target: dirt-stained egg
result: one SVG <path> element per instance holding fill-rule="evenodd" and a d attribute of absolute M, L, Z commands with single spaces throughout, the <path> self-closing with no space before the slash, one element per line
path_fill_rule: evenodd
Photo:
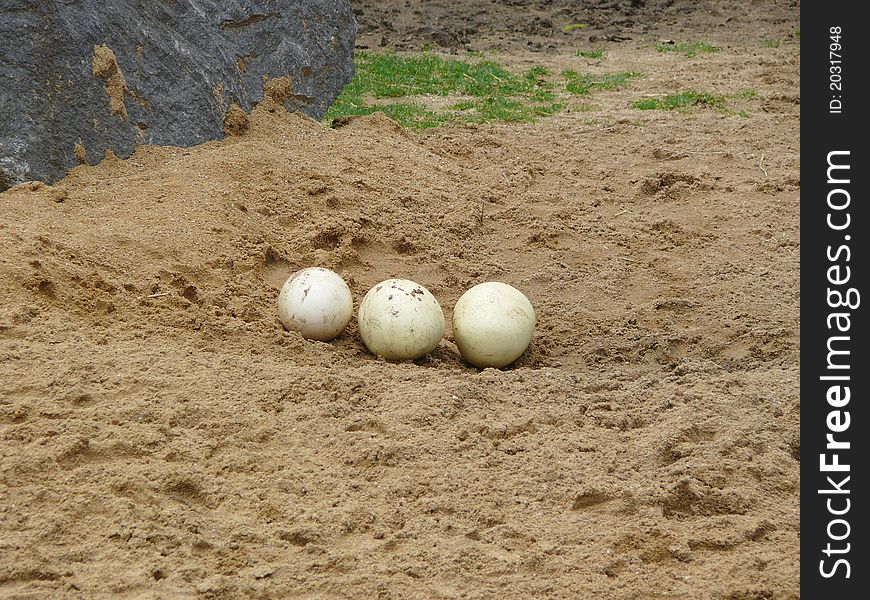
<path fill-rule="evenodd" d="M 436 348 L 443 336 L 445 328 L 445 320 L 439 303 L 427 289 L 415 282 L 403 279 L 388 279 L 377 284 L 368 291 L 360 305 L 358 313 L 358 326 L 362 340 L 370 352 L 389 360 L 406 360 L 420 358 Z"/>
<path fill-rule="evenodd" d="M 286 330 L 299 332 L 306 339 L 325 341 L 331 340 L 340 335 L 350 321 L 353 311 L 353 300 L 350 290 L 344 280 L 333 271 L 318 267 L 304 268 L 290 276 L 283 286 L 278 298 L 278 315 Z"/>
<path fill-rule="evenodd" d="M 531 303 L 523 293 L 508 284 L 497 282 L 485 282 L 470 288 L 458 299 L 453 312 L 453 325 L 454 339 L 464 359 L 478 368 L 492 367 L 499 368 L 509 365 L 522 355 L 531 341 L 536 321 L 535 311 Z"/>

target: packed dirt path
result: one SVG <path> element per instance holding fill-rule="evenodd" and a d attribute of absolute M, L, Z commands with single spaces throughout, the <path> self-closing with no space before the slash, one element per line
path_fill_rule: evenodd
<path fill-rule="evenodd" d="M 142 147 L 132 158 L 79 167 L 57 185 L 24 184 L 0 195 L 0 598 L 240 598 L 664 598 L 779 599 L 799 597 L 799 39 L 784 35 L 797 27 L 798 9 L 780 8 L 778 47 L 738 30 L 720 52 L 689 57 L 657 51 L 640 38 L 610 44 L 603 60 L 590 62 L 561 47 L 548 54 L 515 49 L 496 58 L 518 69 L 533 64 L 601 73 L 631 69 L 646 74 L 623 90 L 593 94 L 586 107 L 525 125 L 450 125 L 423 133 L 403 130 L 381 115 L 356 119 L 338 130 L 261 105 L 244 134 L 189 149 Z M 388 276 L 415 279 L 439 297 L 449 323 L 446 338 L 430 357 L 411 363 L 387 363 L 365 352 L 354 323 L 333 343 L 309 342 L 281 328 L 274 305 L 281 284 L 293 271 L 312 264 L 333 268 L 346 278 L 358 303 L 368 288 Z M 527 294 L 538 312 L 538 327 L 529 351 L 510 369 L 477 371 L 461 361 L 450 331 L 451 308 L 465 289 L 486 279 L 508 282 Z M 687 89 L 723 94 L 754 90 L 732 110 L 638 111 L 629 102 Z"/>

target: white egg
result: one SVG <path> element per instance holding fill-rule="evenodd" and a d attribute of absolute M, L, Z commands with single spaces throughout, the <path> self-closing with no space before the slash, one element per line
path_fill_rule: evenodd
<path fill-rule="evenodd" d="M 445 328 L 445 321 L 441 307 L 433 295 L 424 287 L 410 280 L 398 279 L 389 279 L 379 283 L 369 290 L 360 305 L 358 315 L 358 327 L 364 344 L 373 353 L 389 360 L 403 360 L 420 358 L 436 348 L 443 336 Z"/>
<path fill-rule="evenodd" d="M 326 341 L 333 339 L 342 333 L 352 317 L 353 309 L 353 299 L 349 288 L 342 278 L 334 272 L 324 268 L 315 267 L 303 269 L 293 274 L 284 284 L 278 298 L 278 311 L 280 320 L 287 330 L 296 331 L 308 339 Z"/>
<path fill-rule="evenodd" d="M 524 294 L 510 285 L 498 282 L 486 282 L 477 285 L 465 292 L 456 303 L 453 313 L 454 339 L 464 359 L 478 368 L 494 367 L 499 368 L 509 365 L 522 355 L 530 343 L 536 322 L 536 316 L 532 304 Z"/>

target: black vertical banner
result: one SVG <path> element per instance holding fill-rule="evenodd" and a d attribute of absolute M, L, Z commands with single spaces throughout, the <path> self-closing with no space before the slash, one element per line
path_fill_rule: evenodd
<path fill-rule="evenodd" d="M 870 436 L 868 331 L 867 316 L 869 305 L 867 237 L 870 233 L 868 135 L 870 131 L 865 116 L 870 107 L 866 86 L 869 30 L 858 14 L 864 3 L 820 2 L 804 4 L 801 19 L 801 546 L 801 588 L 804 598 L 866 598 L 870 587 L 870 533 L 867 529 Z"/>

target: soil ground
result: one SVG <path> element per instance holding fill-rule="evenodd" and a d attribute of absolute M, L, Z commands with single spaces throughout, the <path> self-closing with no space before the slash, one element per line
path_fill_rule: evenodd
<path fill-rule="evenodd" d="M 594 93 L 586 107 L 527 124 L 453 125 L 421 132 L 403 130 L 381 115 L 354 119 L 338 130 L 261 104 L 245 133 L 189 149 L 143 147 L 129 160 L 80 166 L 58 185 L 24 184 L 0 195 L 0 596 L 6 598 L 677 598 L 764 599 L 799 598 L 799 47 L 797 2 L 612 2 L 575 10 L 575 2 L 381 2 L 357 1 L 362 46 L 484 52 L 515 68 L 539 64 L 588 72 L 640 71 L 646 75 L 620 91 Z M 274 305 L 280 285 L 296 269 L 314 264 L 334 268 L 347 279 L 358 303 L 369 286 L 394 275 L 419 281 L 441 299 L 449 332 L 432 356 L 412 363 L 388 363 L 365 352 L 354 323 L 334 343 L 309 342 L 281 328 Z M 510 369 L 477 371 L 461 361 L 449 329 L 450 310 L 465 288 L 484 280 L 506 281 L 529 295 L 540 320 L 530 350 Z M 629 102 L 688 89 L 718 93 L 758 92 L 739 106 L 747 116 L 700 107 L 682 111 L 637 111 Z M 709 41 L 723 49 L 691 58 L 653 49 L 657 39 Z M 574 50 L 606 47 L 601 60 L 578 58 Z M 589 24 L 565 34 L 567 23 Z"/>

